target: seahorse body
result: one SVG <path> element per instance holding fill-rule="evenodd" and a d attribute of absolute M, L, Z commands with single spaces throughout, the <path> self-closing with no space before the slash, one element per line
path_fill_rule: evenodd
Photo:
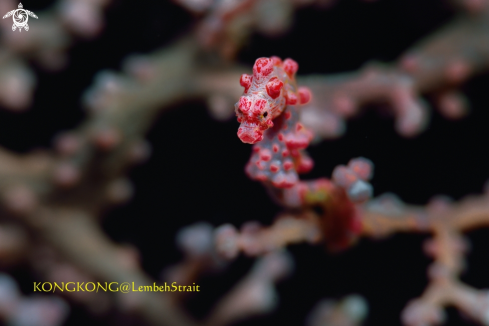
<path fill-rule="evenodd" d="M 253 154 L 246 168 L 246 173 L 253 179 L 270 183 L 279 188 L 289 188 L 298 182 L 297 173 L 307 172 L 313 167 L 313 161 L 301 150 L 308 146 L 313 134 L 300 123 L 298 111 L 299 106 L 308 102 L 311 96 L 309 90 L 305 88 L 298 88 L 295 79 L 295 74 L 298 69 L 298 65 L 293 59 L 287 59 L 283 61 L 277 57 L 256 59 L 253 69 L 253 75 L 242 74 L 240 81 L 241 85 L 245 88 L 244 93 L 235 107 L 237 118 L 241 124 L 238 130 L 238 137 L 245 143 L 255 144 L 253 148 Z"/>

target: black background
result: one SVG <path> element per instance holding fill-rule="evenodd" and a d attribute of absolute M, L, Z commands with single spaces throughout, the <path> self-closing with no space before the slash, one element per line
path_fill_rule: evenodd
<path fill-rule="evenodd" d="M 132 202 L 111 211 L 104 219 L 104 228 L 114 241 L 133 244 L 141 251 L 143 268 L 156 279 L 163 268 L 180 260 L 181 256 L 174 244 L 174 234 L 182 227 L 198 221 L 208 221 L 216 226 L 228 222 L 240 227 L 244 221 L 257 220 L 267 225 L 280 210 L 270 200 L 260 184 L 247 179 L 243 171 L 250 154 L 250 146 L 240 142 L 236 135 L 238 124 L 235 120 L 224 123 L 216 122 L 209 117 L 203 102 L 186 102 L 167 111 L 156 121 L 148 136 L 154 150 L 149 162 L 132 170 L 130 176 L 136 191 Z M 433 195 L 442 194 L 458 199 L 468 194 L 480 192 L 489 175 L 487 148 L 489 113 L 488 74 L 471 79 L 463 88 L 472 108 L 470 115 L 461 121 L 448 121 L 433 110 L 429 129 L 415 139 L 404 139 L 395 133 L 393 119 L 382 117 L 373 110 L 368 110 L 361 116 L 349 121 L 346 135 L 338 140 L 323 142 L 308 149 L 315 162 L 315 168 L 306 178 L 329 176 L 336 165 L 347 163 L 350 158 L 364 156 L 375 162 L 374 188 L 376 195 L 392 191 L 408 203 L 425 204 Z M 70 63 L 67 69 L 53 74 L 33 66 L 39 79 L 33 107 L 26 113 L 19 114 L 0 110 L 0 143 L 11 150 L 25 152 L 38 147 L 48 147 L 57 133 L 77 126 L 86 115 L 79 100 L 98 72 L 104 69 L 119 70 L 124 57 L 136 53 L 146 53 L 170 44 L 192 27 L 192 15 L 167 0 L 118 0 L 106 10 L 106 29 L 97 40 L 79 42 L 70 51 Z M 307 8 L 296 11 L 294 27 L 283 36 L 271 39 L 256 34 L 239 55 L 239 61 L 251 66 L 257 57 L 275 55 L 294 58 L 299 64 L 299 74 L 332 73 L 356 70 L 371 60 L 391 62 L 416 42 L 450 21 L 455 15 L 443 0 L 379 0 L 375 2 L 342 0 L 329 11 Z M 400 234 L 381 241 L 363 239 L 354 247 L 340 254 L 331 255 L 319 247 L 296 245 L 289 247 L 297 264 L 293 276 L 279 285 L 280 308 L 271 315 L 240 323 L 244 325 L 303 325 L 306 315 L 320 298 L 338 298 L 351 293 L 359 293 L 369 301 L 370 310 L 366 325 L 400 325 L 400 312 L 409 300 L 420 295 L 427 283 L 426 270 L 431 260 L 422 253 L 422 244 L 427 236 L 420 234 Z M 203 292 L 189 302 L 190 309 L 198 318 L 250 268 L 252 260 L 241 257 L 223 275 L 205 278 L 200 282 Z M 465 282 L 479 288 L 489 287 L 489 266 L 486 262 L 489 230 L 481 229 L 468 234 L 473 248 L 468 257 L 468 271 L 462 276 Z M 105 320 L 93 321 L 79 308 L 75 308 L 66 325 L 104 324 Z M 26 0 L 24 6 L 35 12 L 48 7 L 54 1 Z M 20 267 L 14 274 L 24 289 L 34 277 Z M 448 325 L 469 324 L 450 308 Z"/>

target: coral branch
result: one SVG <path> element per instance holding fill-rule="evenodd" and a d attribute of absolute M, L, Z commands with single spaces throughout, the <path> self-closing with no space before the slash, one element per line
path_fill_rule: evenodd
<path fill-rule="evenodd" d="M 263 314 L 273 309 L 277 304 L 278 297 L 274 287 L 274 283 L 282 279 L 290 274 L 293 267 L 293 263 L 290 256 L 283 252 L 277 251 L 269 254 L 262 257 L 257 261 L 248 275 L 242 280 L 225 296 L 221 300 L 216 306 L 208 318 L 207 325 L 218 326 L 227 325 L 250 316 Z"/>
<path fill-rule="evenodd" d="M 312 102 L 304 109 L 303 120 L 304 124 L 323 137 L 338 136 L 343 130 L 342 120 L 356 114 L 365 104 L 387 103 L 396 118 L 396 130 L 403 136 L 413 136 L 422 131 L 426 124 L 428 116 L 425 105 L 420 97 L 421 94 L 433 94 L 439 97 L 438 103 L 441 113 L 449 118 L 457 118 L 464 115 L 466 111 L 463 101 L 452 91 L 470 77 L 488 70 L 489 64 L 489 44 L 485 36 L 489 28 L 489 7 L 485 6 L 477 15 L 468 15 L 462 16 L 432 36 L 410 49 L 393 65 L 371 64 L 358 73 L 351 73 L 334 76 L 310 76 L 300 81 L 310 88 L 315 96 Z"/>
<path fill-rule="evenodd" d="M 463 255 L 467 248 L 467 244 L 460 233 L 478 227 L 489 225 L 489 199 L 486 194 L 482 196 L 467 198 L 458 203 L 449 203 L 444 200 L 438 199 L 433 200 L 426 208 L 405 205 L 399 200 L 392 196 L 383 196 L 365 206 L 362 214 L 363 218 L 363 231 L 365 235 L 377 237 L 386 235 L 396 232 L 430 232 L 434 237 L 425 244 L 425 251 L 435 259 L 429 270 L 430 283 L 421 297 L 410 302 L 404 311 L 402 317 L 405 324 L 412 326 L 440 324 L 445 318 L 443 307 L 454 306 L 476 321 L 486 325 L 489 308 L 489 301 L 486 291 L 479 291 L 461 283 L 457 278 L 465 266 Z"/>
<path fill-rule="evenodd" d="M 56 154 L 47 152 L 30 154 L 20 157 L 4 150 L 0 150 L 0 195 L 5 213 L 17 216 L 24 226 L 36 233 L 40 241 L 46 243 L 71 264 L 98 280 L 138 283 L 142 285 L 152 285 L 152 281 L 141 271 L 137 263 L 127 263 L 127 259 L 120 258 L 123 251 L 107 239 L 95 222 L 95 217 L 115 200 L 127 197 L 130 191 L 121 177 L 127 166 L 147 156 L 148 149 L 141 141 L 150 124 L 161 109 L 188 96 L 202 96 L 198 82 L 209 78 L 204 77 L 193 80 L 189 74 L 194 68 L 195 48 L 191 40 L 185 40 L 170 49 L 138 61 L 131 60 L 127 66 L 129 76 L 101 75 L 94 88 L 87 93 L 86 100 L 91 113 L 89 119 L 79 128 L 56 139 Z M 119 294 L 119 310 L 123 312 L 131 311 L 139 314 L 149 323 L 155 325 L 195 325 L 167 296 L 148 293 Z"/>
<path fill-rule="evenodd" d="M 216 248 L 221 257 L 228 259 L 234 259 L 241 251 L 250 256 L 260 256 L 266 253 L 281 249 L 290 244 L 306 241 L 310 243 L 316 243 L 321 240 L 322 236 L 320 232 L 319 221 L 316 215 L 311 212 L 304 212 L 302 215 L 296 216 L 289 214 L 278 217 L 274 224 L 267 228 L 261 227 L 257 222 L 249 222 L 243 225 L 240 234 L 232 225 L 226 224 L 216 229 L 215 238 Z"/>
<path fill-rule="evenodd" d="M 320 301 L 313 309 L 308 318 L 306 325 L 309 326 L 360 326 L 368 311 L 368 306 L 364 298 L 358 295 L 350 295 L 338 301 L 329 300 L 325 299 Z"/>
<path fill-rule="evenodd" d="M 15 281 L 9 276 L 5 274 L 0 274 L 0 318 L 10 325 L 54 326 L 60 326 L 66 318 L 69 311 L 68 305 L 61 298 L 52 296 L 30 296 L 26 297 L 21 294 Z"/>
<path fill-rule="evenodd" d="M 127 264 L 126 260 L 121 257 L 118 247 L 108 241 L 106 237 L 95 223 L 93 217 L 86 216 L 83 212 L 60 208 L 54 209 L 40 209 L 38 214 L 24 218 L 30 227 L 37 231 L 41 239 L 58 250 L 65 258 L 97 279 L 121 283 L 126 282 L 144 285 L 152 285 L 153 281 L 143 274 L 137 264 Z M 168 294 L 162 293 L 156 294 L 139 292 L 137 293 L 118 293 L 121 311 L 129 311 L 142 315 L 147 321 L 154 325 L 195 325 L 189 319 L 174 306 Z"/>
<path fill-rule="evenodd" d="M 465 232 L 477 228 L 489 225 L 489 201 L 486 195 L 475 197 L 469 197 L 455 204 L 437 201 L 434 202 L 425 208 L 420 206 L 406 205 L 392 195 L 385 195 L 374 200 L 362 208 L 363 224 L 363 231 L 366 235 L 375 237 L 388 235 L 395 232 L 410 232 L 414 231 L 427 232 L 433 231 L 438 224 L 442 224 L 451 229 L 461 232 Z"/>

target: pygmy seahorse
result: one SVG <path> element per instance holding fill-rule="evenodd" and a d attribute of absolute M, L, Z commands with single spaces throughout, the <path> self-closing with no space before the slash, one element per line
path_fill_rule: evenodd
<path fill-rule="evenodd" d="M 239 82 L 244 88 L 244 93 L 236 104 L 235 108 L 237 119 L 241 124 L 238 130 L 238 137 L 245 143 L 255 144 L 253 148 L 253 154 L 247 167 L 246 171 L 250 178 L 261 181 L 270 182 L 277 188 L 291 188 L 298 180 L 297 173 L 309 172 L 313 165 L 312 160 L 301 150 L 308 146 L 312 138 L 312 134 L 300 123 L 298 111 L 299 106 L 308 102 L 311 97 L 310 91 L 303 87 L 297 88 L 295 77 L 299 65 L 292 59 L 287 59 L 283 61 L 277 57 L 257 59 L 253 67 L 253 75 L 243 74 Z"/>
<path fill-rule="evenodd" d="M 313 166 L 313 161 L 304 150 L 309 144 L 313 136 L 300 121 L 299 108 L 311 99 L 311 93 L 307 88 L 297 87 L 295 76 L 299 65 L 292 59 L 281 60 L 277 57 L 257 59 L 253 67 L 253 75 L 243 74 L 240 79 L 240 83 L 244 88 L 244 93 L 235 106 L 237 119 L 241 124 L 238 130 L 238 137 L 245 143 L 253 144 L 252 156 L 246 167 L 246 172 L 251 179 L 262 181 L 277 201 L 288 207 L 319 208 L 321 212 L 319 221 L 327 246 L 334 251 L 347 247 L 357 238 L 361 231 L 361 215 L 358 207 L 372 196 L 372 188 L 368 181 L 372 177 L 373 164 L 365 158 L 352 159 L 347 166 L 339 166 L 334 170 L 332 180 L 324 178 L 308 181 L 299 181 L 298 173 L 309 172 Z"/>

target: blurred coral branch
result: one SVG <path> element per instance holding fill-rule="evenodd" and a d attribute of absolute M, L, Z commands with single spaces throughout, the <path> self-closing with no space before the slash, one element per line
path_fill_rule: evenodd
<path fill-rule="evenodd" d="M 487 195 L 471 198 L 452 204 L 438 201 L 425 207 L 408 206 L 390 197 L 370 199 L 372 163 L 361 157 L 335 169 L 330 180 L 299 181 L 297 174 L 312 169 L 312 161 L 304 151 L 313 137 L 308 128 L 321 137 L 337 137 L 343 130 L 343 120 L 356 114 L 367 104 L 385 102 L 395 114 L 397 131 L 407 137 L 420 132 L 427 123 L 427 109 L 419 95 L 433 94 L 442 113 L 449 118 L 459 118 L 466 112 L 465 101 L 456 89 L 471 76 L 488 70 L 489 50 L 486 35 L 489 29 L 489 10 L 486 5 L 464 1 L 467 12 L 431 37 L 409 50 L 395 64 L 371 64 L 361 71 L 333 76 L 312 76 L 299 78 L 299 84 L 310 86 L 313 101 L 300 110 L 286 111 L 281 119 L 286 146 L 277 142 L 274 134 L 263 147 L 256 146 L 247 172 L 250 177 L 264 182 L 274 199 L 292 210 L 283 214 L 268 228 L 253 222 L 244 224 L 240 233 L 229 223 L 214 230 L 210 225 L 193 225 L 176 236 L 186 259 L 166 271 L 165 277 L 191 283 L 206 272 L 221 272 L 241 251 L 250 256 L 261 256 L 248 275 L 220 300 L 204 321 L 192 321 L 181 306 L 182 297 L 143 292 L 105 297 L 79 297 L 66 295 L 68 299 L 85 304 L 90 311 L 116 308 L 120 313 L 140 315 L 150 325 L 228 325 L 247 317 L 268 312 L 277 305 L 275 283 L 292 272 L 293 263 L 283 249 L 287 245 L 304 241 L 314 244 L 323 241 L 332 250 L 344 249 L 359 236 L 381 237 L 396 232 L 428 232 L 434 235 L 425 248 L 435 261 L 430 268 L 430 284 L 423 295 L 408 305 L 402 317 L 407 325 L 433 324 L 443 320 L 442 307 L 453 305 L 480 323 L 486 323 L 489 304 L 486 294 L 462 284 L 458 279 L 463 263 L 464 242 L 461 233 L 489 223 L 489 203 Z M 304 5 L 329 1 L 180 1 L 200 17 L 196 30 L 172 45 L 147 55 L 127 58 L 123 73 L 101 72 L 83 98 L 90 115 L 77 129 L 58 135 L 53 149 L 21 155 L 0 149 L 0 212 L 7 222 L 0 227 L 2 264 L 14 264 L 19 260 L 28 260 L 29 251 L 42 252 L 50 263 L 40 264 L 31 259 L 32 268 L 53 280 L 92 279 L 150 285 L 154 282 L 141 269 L 137 250 L 113 243 L 101 230 L 99 219 L 106 209 L 131 198 L 132 188 L 125 175 L 129 166 L 146 160 L 151 150 L 143 138 L 158 114 L 175 103 L 193 98 L 206 100 L 214 118 L 223 120 L 231 116 L 234 102 L 243 93 L 238 81 L 245 68 L 230 62 L 255 29 L 273 36 L 284 32 L 290 24 L 294 8 Z M 50 70 L 62 69 L 68 60 L 65 52 L 76 37 L 89 38 L 99 34 L 103 26 L 102 11 L 108 1 L 63 0 L 33 21 L 32 31 L 14 36 L 6 32 L 0 52 L 0 101 L 4 107 L 17 110 L 29 108 L 36 78 L 26 62 L 31 58 Z M 341 320 L 333 325 L 357 325 L 366 313 L 361 302 L 356 298 L 334 306 L 330 303 L 321 306 L 309 325 L 323 325 L 324 320 Z M 307 103 L 311 97 L 305 88 L 297 88 L 292 77 L 298 69 L 292 60 L 278 63 L 279 58 L 273 58 L 290 80 L 286 97 L 276 79 L 261 91 L 291 106 Z M 9 289 L 0 298 L 0 313 L 5 320 L 24 318 L 17 311 L 29 310 L 31 299 L 20 299 L 12 279 L 0 278 L 0 286 Z M 50 326 L 58 324 L 66 313 L 64 305 L 55 302 Z M 254 143 L 260 137 L 242 130 L 241 139 Z M 2 10 L 16 5 L 6 0 L 0 6 Z M 2 29 L 9 32 L 10 22 L 2 21 Z M 280 150 L 280 155 L 291 159 L 272 157 Z"/>
<path fill-rule="evenodd" d="M 12 33 L 10 19 L 0 21 L 0 28 L 2 32 L 2 48 L 0 48 L 0 104 L 6 108 L 13 110 L 25 110 L 30 106 L 33 91 L 36 83 L 36 79 L 33 73 L 28 67 L 26 60 L 34 60 L 47 70 L 59 70 L 67 66 L 68 60 L 66 52 L 76 36 L 86 38 L 92 38 L 100 34 L 103 27 L 102 10 L 108 4 L 109 0 L 95 0 L 91 1 L 75 0 L 59 0 L 53 7 L 39 14 L 39 19 L 31 20 L 31 30 L 27 33 Z M 0 2 L 0 12 L 6 12 L 17 7 L 17 4 L 9 0 Z"/>
<path fill-rule="evenodd" d="M 323 137 L 336 137 L 344 131 L 343 120 L 356 114 L 366 104 L 387 103 L 396 119 L 396 130 L 403 136 L 413 136 L 421 132 L 427 124 L 428 114 L 426 106 L 419 95 L 432 93 L 436 98 L 437 107 L 446 118 L 455 119 L 465 115 L 467 108 L 464 98 L 456 89 L 472 76 L 486 71 L 489 67 L 489 45 L 485 37 L 489 30 L 489 6 L 485 3 L 475 14 L 465 14 L 410 49 L 394 64 L 390 65 L 371 64 L 359 72 L 329 76 L 310 76 L 301 81 L 304 85 L 309 86 L 315 96 L 309 107 L 304 108 L 302 119 L 307 126 Z"/>

